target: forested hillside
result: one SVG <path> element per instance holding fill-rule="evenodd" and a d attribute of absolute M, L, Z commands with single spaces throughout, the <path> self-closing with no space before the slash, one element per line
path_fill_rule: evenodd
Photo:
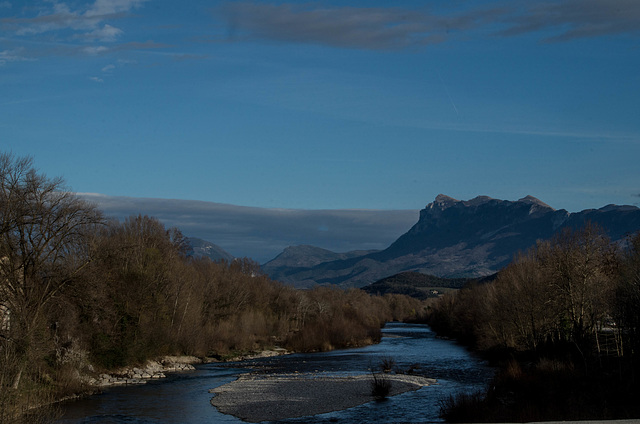
<path fill-rule="evenodd" d="M 368 293 L 382 295 L 389 293 L 403 294 L 420 299 L 435 298 L 449 291 L 459 289 L 478 279 L 462 278 L 456 278 L 450 279 L 414 272 L 403 272 L 380 280 L 367 286 L 361 288 Z"/>
<path fill-rule="evenodd" d="M 162 355 L 188 355 L 217 357 L 279 346 L 294 351 L 313 351 L 368 344 L 379 340 L 381 326 L 388 320 L 415 319 L 424 308 L 417 300 L 401 296 L 373 297 L 359 290 L 318 289 L 301 291 L 273 281 L 260 273 L 258 264 L 248 259 L 215 262 L 207 258 L 193 259 L 186 239 L 177 228 L 166 229 L 156 218 L 139 215 L 121 221 L 107 220 L 96 207 L 78 198 L 65 187 L 61 179 L 51 179 L 35 171 L 31 159 L 1 154 L 0 162 L 0 422 L 37 422 L 48 415 L 31 408 L 68 395 L 82 393 L 88 389 L 82 377 L 127 365 L 134 365 Z"/>

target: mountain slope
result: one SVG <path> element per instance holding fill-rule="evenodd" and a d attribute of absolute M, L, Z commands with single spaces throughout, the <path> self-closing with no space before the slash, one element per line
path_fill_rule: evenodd
<path fill-rule="evenodd" d="M 640 209 L 632 206 L 618 206 L 612 205 L 571 214 L 565 210 L 556 210 L 532 196 L 527 196 L 517 201 L 498 200 L 483 195 L 467 201 L 460 201 L 444 195 L 439 195 L 421 211 L 418 222 L 406 233 L 400 237 L 386 249 L 381 251 L 332 260 L 325 260 L 331 256 L 325 253 L 324 259 L 298 258 L 299 267 L 279 267 L 277 275 L 265 270 L 274 278 L 296 286 L 307 286 L 326 283 L 360 287 L 394 274 L 406 271 L 413 271 L 449 278 L 474 278 L 492 274 L 510 262 L 513 255 L 534 245 L 537 240 L 547 239 L 563 227 L 579 228 L 589 221 L 601 225 L 614 241 L 640 229 Z"/>
<path fill-rule="evenodd" d="M 218 261 L 223 260 L 230 262 L 234 260 L 234 256 L 233 256 L 215 244 L 199 238 L 191 237 L 187 237 L 188 241 L 192 249 L 192 256 L 197 257 L 207 257 L 214 261 Z"/>
<path fill-rule="evenodd" d="M 283 281 L 287 281 L 290 275 L 313 267 L 323 263 L 347 260 L 364 256 L 377 251 L 352 251 L 344 253 L 337 253 L 317 247 L 305 245 L 287 247 L 281 254 L 261 267 L 262 271 L 269 275 L 273 279 Z M 306 287 L 315 285 L 315 281 L 296 280 L 296 287 Z"/>

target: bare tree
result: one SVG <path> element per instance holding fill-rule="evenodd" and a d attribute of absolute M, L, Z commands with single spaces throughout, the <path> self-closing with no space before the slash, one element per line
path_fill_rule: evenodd
<path fill-rule="evenodd" d="M 74 279 L 90 260 L 86 243 L 89 228 L 102 221 L 102 215 L 94 206 L 80 199 L 64 187 L 62 178 L 50 179 L 34 170 L 31 157 L 17 158 L 10 154 L 0 154 L 0 301 L 10 313 L 10 322 L 4 338 L 4 349 L 14 349 L 23 360 L 13 380 L 13 387 L 17 388 L 26 362 L 43 338 L 35 336 L 43 321 L 46 307 L 62 288 Z"/>
<path fill-rule="evenodd" d="M 525 253 L 517 255 L 512 263 L 501 271 L 496 281 L 492 285 L 488 295 L 493 302 L 486 320 L 488 326 L 489 334 L 506 346 L 534 350 L 553 333 L 558 315 L 550 288 L 550 282 L 544 278 L 540 264 L 537 258 L 535 249 L 531 249 Z"/>
<path fill-rule="evenodd" d="M 637 360 L 638 355 L 640 351 L 640 233 L 638 233 L 629 240 L 629 245 L 622 258 L 619 276 L 619 283 L 616 294 L 615 317 L 618 331 L 625 343 L 624 351 Z"/>
<path fill-rule="evenodd" d="M 550 241 L 538 245 L 538 257 L 551 284 L 551 294 L 564 312 L 563 319 L 567 321 L 569 333 L 564 336 L 581 346 L 594 337 L 597 326 L 610 313 L 614 290 L 614 277 L 617 260 L 615 248 L 599 226 L 588 224 L 578 231 L 567 229 L 558 234 Z"/>

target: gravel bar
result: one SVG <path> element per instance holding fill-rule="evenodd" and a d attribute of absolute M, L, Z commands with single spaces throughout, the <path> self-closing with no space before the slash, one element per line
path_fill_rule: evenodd
<path fill-rule="evenodd" d="M 327 376 L 315 373 L 308 374 L 269 374 L 265 375 L 243 374 L 237 380 L 211 390 L 215 394 L 210 403 L 220 411 L 249 422 L 273 421 L 291 418 L 315 415 L 350 408 L 375 400 L 371 393 L 373 377 L 371 375 L 343 376 Z M 389 396 L 392 396 L 433 384 L 435 380 L 417 376 L 398 374 L 386 374 L 382 376 L 391 382 L 391 390 Z"/>

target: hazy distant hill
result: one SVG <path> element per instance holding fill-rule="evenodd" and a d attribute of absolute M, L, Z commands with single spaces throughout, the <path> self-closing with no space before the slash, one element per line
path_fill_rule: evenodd
<path fill-rule="evenodd" d="M 640 211 L 637 207 L 609 205 L 599 209 L 591 209 L 576 213 L 556 209 L 529 195 L 517 201 L 498 200 L 483 195 L 467 201 L 460 201 L 444 195 L 439 195 L 420 212 L 419 220 L 408 232 L 401 236 L 385 250 L 342 258 L 331 258 L 335 253 L 323 250 L 322 255 L 314 256 L 317 248 L 305 247 L 306 257 L 302 251 L 296 258 L 296 266 L 289 266 L 283 261 L 282 266 L 274 266 L 280 256 L 264 266 L 264 270 L 273 278 L 300 287 L 307 287 L 316 284 L 336 284 L 359 287 L 375 282 L 385 277 L 406 271 L 413 271 L 442 277 L 459 278 L 474 278 L 493 274 L 512 260 L 514 254 L 533 246 L 537 240 L 547 239 L 564 227 L 579 228 L 589 221 L 603 226 L 614 241 L 640 230 Z"/>
<path fill-rule="evenodd" d="M 188 240 L 192 248 L 192 255 L 195 257 L 207 257 L 214 261 L 224 260 L 229 262 L 233 261 L 234 257 L 220 247 L 212 243 L 202 239 L 191 237 L 189 237 Z"/>
<path fill-rule="evenodd" d="M 364 250 L 352 251 L 344 253 L 337 253 L 321 248 L 308 245 L 300 245 L 296 246 L 290 246 L 274 259 L 261 266 L 261 269 L 273 279 L 283 281 L 287 280 L 288 276 L 302 270 L 308 269 L 322 263 L 336 261 L 345 260 L 359 257 L 376 252 L 375 250 L 366 251 Z M 316 281 L 309 281 L 307 285 L 302 279 L 296 283 L 296 287 L 305 287 L 314 285 Z"/>

